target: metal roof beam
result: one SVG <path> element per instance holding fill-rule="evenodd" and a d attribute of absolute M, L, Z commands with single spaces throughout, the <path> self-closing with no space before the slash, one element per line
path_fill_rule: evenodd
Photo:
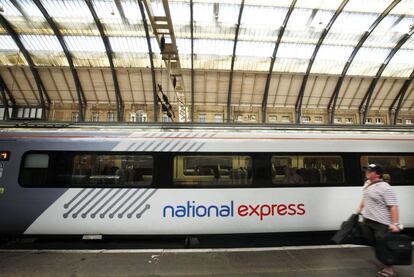
<path fill-rule="evenodd" d="M 0 90 L 2 102 L 5 109 L 5 112 L 2 119 L 8 120 L 10 118 L 9 111 L 9 101 L 6 95 L 6 86 L 0 76 Z"/>
<path fill-rule="evenodd" d="M 374 30 L 380 23 L 389 13 L 401 0 L 394 0 L 381 14 L 373 23 L 370 27 L 361 37 L 358 43 L 352 52 L 346 63 L 338 80 L 333 93 L 332 94 L 328 105 L 329 123 L 333 125 L 334 121 L 335 111 L 337 99 L 343 82 L 348 70 L 354 59 L 359 50 L 366 40 Z"/>
<path fill-rule="evenodd" d="M 268 97 L 271 79 L 272 77 L 273 69 L 276 58 L 277 52 L 287 24 L 295 6 L 297 0 L 293 0 L 286 15 L 282 25 L 279 32 L 273 53 L 271 57 L 271 60 L 268 74 L 267 75 L 262 103 L 262 122 L 265 123 L 266 121 L 267 107 Z"/>
<path fill-rule="evenodd" d="M 239 32 L 241 21 L 244 5 L 244 0 L 242 0 L 240 6 L 240 7 L 237 24 L 236 27 L 234 43 L 233 48 L 231 63 L 228 92 L 227 107 L 227 122 L 231 122 L 231 110 L 232 90 L 232 86 L 234 67 L 235 59 Z"/>
<path fill-rule="evenodd" d="M 113 53 L 108 37 L 106 36 L 104 28 L 98 17 L 91 1 L 92 0 L 85 0 L 86 3 L 94 19 L 95 24 L 97 27 L 105 47 L 106 52 L 110 67 L 115 92 L 117 107 L 117 121 L 123 121 L 124 115 L 123 117 L 124 106 L 117 76 L 115 68 L 113 61 Z"/>
<path fill-rule="evenodd" d="M 9 100 L 12 104 L 13 107 L 16 107 L 16 101 L 10 90 L 8 88 L 1 75 L 0 76 L 0 84 L 3 88 Z"/>
<path fill-rule="evenodd" d="M 150 64 L 152 80 L 153 100 L 153 114 L 154 122 L 158 122 L 158 113 L 159 109 L 158 102 L 158 97 L 156 83 L 156 78 L 155 71 L 154 67 L 153 54 L 150 38 L 149 30 L 145 13 L 144 6 L 142 2 L 142 0 L 138 0 L 138 2 L 143 23 L 146 36 L 147 44 L 148 47 Z M 145 98 L 145 90 L 143 86 L 144 96 Z M 142 77 L 142 70 L 141 72 L 141 79 Z"/>
<path fill-rule="evenodd" d="M 41 12 L 52 29 L 60 44 L 62 48 L 68 62 L 71 73 L 74 80 L 76 90 L 77 94 L 79 111 L 80 121 L 85 121 L 85 112 L 86 100 L 77 71 L 74 65 L 72 56 L 69 50 L 57 25 L 54 20 L 49 14 L 45 8 L 42 4 L 40 0 L 33 0 L 35 4 Z"/>
<path fill-rule="evenodd" d="M 28 15 L 18 1 L 14 0 L 10 0 L 10 1 L 14 6 L 21 14 L 24 18 L 25 20 L 30 22 L 31 20 L 30 16 Z"/>
<path fill-rule="evenodd" d="M 343 0 L 341 4 L 336 11 L 324 29 L 319 39 L 311 57 L 309 61 L 307 69 L 302 81 L 298 96 L 296 102 L 295 106 L 296 118 L 296 123 L 300 123 L 301 121 L 302 107 L 303 99 L 307 83 L 314 61 L 319 50 L 326 36 L 330 30 L 335 21 L 343 10 L 349 1 L 350 0 Z"/>
<path fill-rule="evenodd" d="M 411 37 L 414 32 L 414 28 L 411 29 L 411 30 L 402 37 L 400 39 L 396 45 L 390 52 L 378 70 L 374 78 L 371 82 L 369 87 L 359 107 L 360 118 L 361 124 L 365 124 L 366 118 L 368 114 L 370 107 L 370 102 L 374 91 L 379 79 L 381 76 L 383 72 L 391 60 L 405 42 Z"/>
<path fill-rule="evenodd" d="M 125 13 L 120 0 L 114 0 L 115 2 L 116 7 L 124 24 L 130 25 L 129 24 L 129 22 L 125 15 Z"/>
<path fill-rule="evenodd" d="M 12 38 L 20 50 L 29 66 L 31 72 L 35 80 L 38 91 L 40 98 L 40 103 L 43 110 L 42 115 L 42 119 L 45 120 L 47 119 L 47 111 L 50 105 L 50 99 L 48 94 L 37 70 L 30 54 L 25 47 L 21 41 L 19 36 L 5 17 L 0 13 L 0 23 L 6 31 Z M 44 97 L 46 97 L 47 105 L 44 98 Z"/>
<path fill-rule="evenodd" d="M 411 83 L 413 82 L 414 78 L 414 69 L 406 81 L 404 81 L 403 85 L 395 98 L 389 108 L 389 113 L 390 121 L 391 125 L 396 125 L 397 123 L 398 116 L 402 106 L 403 100 L 404 102 L 405 95 Z M 395 104 L 397 104 L 396 108 Z"/>
<path fill-rule="evenodd" d="M 190 22 L 191 42 L 191 122 L 194 122 L 194 116 L 195 98 L 194 79 L 194 28 L 193 9 L 193 0 L 190 0 Z"/>

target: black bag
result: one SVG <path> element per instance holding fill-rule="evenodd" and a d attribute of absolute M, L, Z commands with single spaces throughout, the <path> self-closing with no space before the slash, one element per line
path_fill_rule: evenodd
<path fill-rule="evenodd" d="M 351 231 L 345 238 L 343 242 L 343 243 L 348 244 L 363 245 L 368 246 L 372 246 L 372 233 L 369 229 L 364 222 L 357 222 L 357 224 L 353 227 Z"/>
<path fill-rule="evenodd" d="M 352 214 L 347 221 L 342 222 L 340 229 L 331 239 L 333 241 L 338 244 L 343 243 L 352 244 L 365 245 L 369 245 L 364 235 L 365 235 L 363 230 L 364 226 L 363 222 L 359 222 L 359 214 Z"/>
<path fill-rule="evenodd" d="M 352 214 L 348 219 L 348 220 L 343 222 L 340 227 L 340 228 L 331 239 L 333 241 L 338 244 L 343 243 L 346 238 L 351 232 L 353 228 L 357 225 L 359 219 L 359 215 L 357 214 Z"/>
<path fill-rule="evenodd" d="M 389 233 L 383 238 L 377 240 L 376 245 L 376 256 L 379 261 L 386 265 L 412 265 L 412 241 L 411 237 L 403 234 L 395 233 Z"/>

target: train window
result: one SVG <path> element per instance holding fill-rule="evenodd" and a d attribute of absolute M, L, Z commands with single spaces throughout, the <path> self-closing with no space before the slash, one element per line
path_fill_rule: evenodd
<path fill-rule="evenodd" d="M 230 186 L 234 185 L 238 186 L 249 185 L 252 183 L 252 159 L 248 156 L 228 156 L 224 155 L 216 156 L 203 156 L 174 156 L 174 168 L 173 181 L 175 185 L 194 186 L 192 185 L 213 186 L 217 185 Z"/>
<path fill-rule="evenodd" d="M 306 185 L 331 184 L 344 184 L 344 173 L 342 157 L 338 156 L 295 156 L 288 155 L 286 156 L 272 156 L 271 164 L 272 166 L 272 183 L 280 185 L 291 185 L 295 186 Z"/>
<path fill-rule="evenodd" d="M 388 182 L 395 185 L 412 184 L 414 183 L 414 156 L 396 156 L 361 156 L 362 173 L 365 178 L 365 170 L 369 164 L 377 164 L 384 168 L 384 172 L 383 179 Z"/>
<path fill-rule="evenodd" d="M 97 154 L 99 153 L 59 152 L 50 152 L 46 153 L 30 153 L 24 156 L 23 165 L 20 174 L 20 183 L 24 186 L 70 187 L 146 187 L 152 185 L 153 165 L 153 157 L 146 155 L 122 154 L 113 153 Z"/>
<path fill-rule="evenodd" d="M 24 168 L 48 168 L 49 162 L 49 155 L 47 154 L 41 153 L 43 154 L 37 153 L 31 153 L 26 156 L 24 162 Z"/>

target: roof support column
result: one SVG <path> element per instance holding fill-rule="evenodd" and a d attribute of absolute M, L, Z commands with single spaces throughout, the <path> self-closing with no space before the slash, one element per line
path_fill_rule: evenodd
<path fill-rule="evenodd" d="M 329 123 L 332 124 L 334 123 L 335 112 L 337 99 L 345 77 L 349 68 L 353 61 L 356 55 L 363 44 L 373 31 L 388 14 L 401 0 L 394 0 L 381 14 L 373 23 L 365 33 L 361 37 L 358 43 L 352 52 L 346 63 L 338 80 L 333 93 L 332 94 L 328 105 Z"/>
<path fill-rule="evenodd" d="M 341 4 L 336 11 L 324 29 L 321 35 L 310 59 L 308 65 L 305 75 L 302 81 L 298 96 L 296 102 L 295 106 L 296 118 L 296 123 L 301 123 L 302 105 L 303 100 L 307 82 L 310 73 L 315 59 L 318 52 L 326 36 L 330 30 L 333 24 L 346 5 L 349 1 L 350 0 L 343 0 Z"/>
<path fill-rule="evenodd" d="M 20 38 L 6 18 L 0 13 L 0 23 L 6 31 L 12 38 L 20 50 L 29 66 L 31 72 L 35 80 L 39 95 L 40 99 L 40 104 L 43 110 L 42 115 L 42 120 L 47 120 L 47 116 L 50 105 L 50 99 L 48 94 L 37 70 L 30 54 L 25 47 L 20 39 Z M 46 98 L 46 102 L 45 99 L 43 99 Z"/>
<path fill-rule="evenodd" d="M 4 115 L 2 119 L 7 120 L 10 118 L 9 111 L 9 101 L 7 97 L 6 96 L 6 91 L 5 84 L 4 84 L 1 79 L 0 84 L 0 89 L 1 97 L 3 105 L 4 105 L 5 111 Z"/>
<path fill-rule="evenodd" d="M 156 78 L 153 59 L 153 53 L 150 38 L 149 30 L 145 13 L 144 6 L 142 2 L 142 0 L 138 0 L 138 2 L 143 23 L 146 36 L 147 43 L 149 54 L 150 66 L 152 79 L 153 101 L 153 114 L 154 122 L 158 122 L 158 111 L 159 113 L 158 98 L 156 82 Z M 142 71 L 141 74 L 142 76 Z"/>
<path fill-rule="evenodd" d="M 93 17 L 105 47 L 111 71 L 112 78 L 115 92 L 117 107 L 117 121 L 123 121 L 124 115 L 123 116 L 124 106 L 117 76 L 115 68 L 113 61 L 113 52 L 108 38 L 105 33 L 104 28 L 98 17 L 91 1 L 92 0 L 85 0 L 86 3 Z"/>
<path fill-rule="evenodd" d="M 236 52 L 239 32 L 241 21 L 244 5 L 244 0 L 242 0 L 241 3 L 238 17 L 238 21 L 236 26 L 235 37 L 234 41 L 232 57 L 231 64 L 229 80 L 228 94 L 227 105 L 227 122 L 231 122 L 231 110 L 232 90 L 232 83 L 233 79 L 234 67 Z"/>
<path fill-rule="evenodd" d="M 72 76 L 73 77 L 76 89 L 78 101 L 79 113 L 80 121 L 85 121 L 85 112 L 86 100 L 80 81 L 78 74 L 73 62 L 72 56 L 69 50 L 57 25 L 53 19 L 49 14 L 40 1 L 41 0 L 33 0 L 36 5 L 42 13 L 45 18 L 52 29 L 60 44 L 67 59 Z"/>
<path fill-rule="evenodd" d="M 29 15 L 28 15 L 20 4 L 17 0 L 10 0 L 10 1 L 14 6 L 21 14 L 26 21 L 30 21 L 31 20 Z"/>
<path fill-rule="evenodd" d="M 195 99 L 194 78 L 194 29 L 193 10 L 193 0 L 190 0 L 190 21 L 191 41 L 191 122 L 194 122 L 194 117 Z"/>
<path fill-rule="evenodd" d="M 262 122 L 266 124 L 267 107 L 268 97 L 271 79 L 272 77 L 274 64 L 276 59 L 277 52 L 287 24 L 295 6 L 297 0 L 293 0 L 286 15 L 282 25 L 280 29 L 273 53 L 271 59 L 271 61 L 268 74 L 267 75 L 262 103 Z"/>
<path fill-rule="evenodd" d="M 396 45 L 390 52 L 383 63 L 378 70 L 367 91 L 359 107 L 359 109 L 361 124 L 365 124 L 366 119 L 370 108 L 370 102 L 371 98 L 379 79 L 381 76 L 383 72 L 391 60 L 401 47 L 412 35 L 414 33 L 414 29 L 411 29 L 409 33 L 404 34 L 404 36 L 400 39 Z"/>
<path fill-rule="evenodd" d="M 10 108 L 10 106 L 9 102 L 11 103 L 12 113 L 10 115 L 8 109 L 7 112 L 8 119 L 16 117 L 17 110 L 17 106 L 16 101 L 10 90 L 8 88 L 2 77 L 0 75 L 0 91 L 1 89 L 3 99 L 5 99 L 7 107 Z"/>
<path fill-rule="evenodd" d="M 393 101 L 389 108 L 389 112 L 390 124 L 392 125 L 396 125 L 397 123 L 398 116 L 402 106 L 403 100 L 404 102 L 405 95 L 411 83 L 413 82 L 414 78 L 414 70 L 413 70 L 409 78 L 404 83 L 396 97 Z M 398 101 L 396 108 L 395 105 L 397 102 Z"/>

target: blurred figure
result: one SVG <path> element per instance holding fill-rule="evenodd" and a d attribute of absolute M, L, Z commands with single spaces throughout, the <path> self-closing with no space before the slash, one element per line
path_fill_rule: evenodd
<path fill-rule="evenodd" d="M 215 166 L 213 168 L 214 180 L 214 184 L 219 184 L 221 175 L 220 172 L 220 165 Z"/>
<path fill-rule="evenodd" d="M 285 167 L 284 170 L 285 176 L 283 180 L 283 184 L 303 184 L 304 182 L 303 178 L 299 175 L 297 174 L 295 169 L 293 168 Z"/>
<path fill-rule="evenodd" d="M 102 175 L 116 175 L 116 174 L 119 169 L 119 168 L 115 166 L 115 164 L 114 160 L 110 160 L 105 166 L 103 170 Z"/>

